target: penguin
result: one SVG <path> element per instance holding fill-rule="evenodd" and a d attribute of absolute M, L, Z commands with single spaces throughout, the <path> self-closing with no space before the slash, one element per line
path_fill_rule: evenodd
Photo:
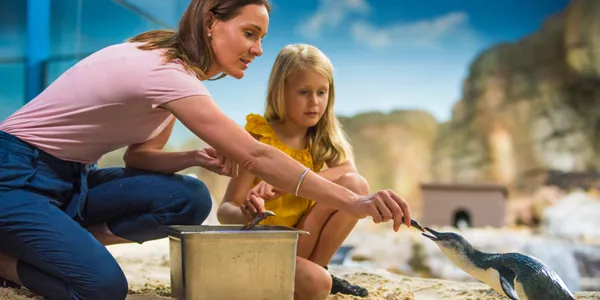
<path fill-rule="evenodd" d="M 438 232 L 425 226 L 425 231 L 430 232 L 421 234 L 436 243 L 445 256 L 461 269 L 478 280 L 483 282 L 499 293 L 513 300 L 575 300 L 575 298 L 559 276 L 552 270 L 538 259 L 533 257 L 518 253 L 485 253 L 476 249 L 464 238 L 459 234 L 448 232 Z"/>

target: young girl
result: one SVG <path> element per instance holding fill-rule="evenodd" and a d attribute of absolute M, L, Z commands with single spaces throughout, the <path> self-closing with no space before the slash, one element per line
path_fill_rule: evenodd
<path fill-rule="evenodd" d="M 331 62 L 321 51 L 311 45 L 298 44 L 285 47 L 276 58 L 270 78 L 264 117 L 256 114 L 248 114 L 246 130 L 261 142 L 274 146 L 323 177 L 347 188 L 358 194 L 365 195 L 369 193 L 368 184 L 357 172 L 352 160 L 351 148 L 334 114 L 334 87 Z M 311 235 L 302 235 L 299 240 L 297 252 L 296 299 L 325 299 L 329 294 L 341 293 L 367 297 L 367 290 L 329 274 L 326 269 L 336 251 L 357 223 L 357 219 L 348 214 L 310 200 L 282 192 L 242 169 L 238 177 L 232 178 L 217 214 L 220 222 L 224 224 L 241 224 L 252 220 L 256 213 L 261 213 L 265 208 L 272 211 L 277 215 L 264 220 L 261 224 L 294 227 L 308 231 Z"/>

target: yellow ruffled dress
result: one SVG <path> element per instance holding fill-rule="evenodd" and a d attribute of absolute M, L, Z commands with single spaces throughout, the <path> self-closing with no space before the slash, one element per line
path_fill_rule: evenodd
<path fill-rule="evenodd" d="M 257 137 L 260 142 L 270 145 L 279 149 L 294 159 L 315 172 L 321 171 L 315 169 L 309 147 L 302 149 L 296 149 L 288 146 L 281 141 L 265 118 L 257 114 L 247 114 L 245 129 L 250 133 Z M 279 225 L 291 227 L 295 227 L 303 216 L 316 202 L 287 193 L 271 201 L 265 201 L 265 208 L 274 212 L 276 216 L 267 218 L 260 223 L 263 225 Z M 257 177 L 252 186 L 253 187 L 262 180 Z"/>

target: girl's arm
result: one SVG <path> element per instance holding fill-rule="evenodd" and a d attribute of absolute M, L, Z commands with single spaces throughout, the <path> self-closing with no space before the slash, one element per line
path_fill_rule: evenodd
<path fill-rule="evenodd" d="M 196 155 L 198 151 L 174 152 L 166 152 L 162 150 L 167 142 L 172 132 L 176 119 L 174 118 L 165 128 L 161 133 L 154 138 L 146 142 L 129 146 L 126 151 L 123 157 L 126 167 L 146 170 L 164 173 L 175 173 L 193 166 L 198 166 Z"/>
<path fill-rule="evenodd" d="M 239 206 L 243 205 L 252 184 L 256 177 L 246 170 L 240 168 L 238 176 L 231 178 L 228 184 L 225 194 L 217 211 L 217 219 L 222 224 L 245 224 L 247 221 Z"/>

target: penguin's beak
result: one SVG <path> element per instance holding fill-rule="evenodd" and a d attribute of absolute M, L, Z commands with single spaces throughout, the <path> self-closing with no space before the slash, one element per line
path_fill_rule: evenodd
<path fill-rule="evenodd" d="M 438 234 L 436 231 L 428 227 L 423 228 L 430 233 L 432 234 L 430 235 L 426 233 L 422 233 L 422 235 L 430 239 L 435 242 L 438 241 L 439 241 Z"/>

